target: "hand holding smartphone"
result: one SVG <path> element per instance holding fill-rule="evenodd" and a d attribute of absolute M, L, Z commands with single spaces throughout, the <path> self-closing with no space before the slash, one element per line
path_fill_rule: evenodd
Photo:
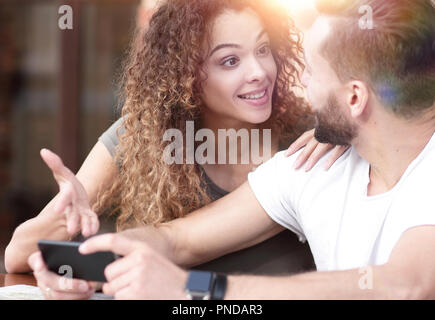
<path fill-rule="evenodd" d="M 65 275 L 72 278 L 82 279 L 87 281 L 108 282 L 104 274 L 104 269 L 118 258 L 118 256 L 112 252 L 98 252 L 87 255 L 82 255 L 78 249 L 81 243 L 77 242 L 53 241 L 49 240 L 39 240 L 38 245 L 48 269 L 53 272 L 60 275 Z"/>

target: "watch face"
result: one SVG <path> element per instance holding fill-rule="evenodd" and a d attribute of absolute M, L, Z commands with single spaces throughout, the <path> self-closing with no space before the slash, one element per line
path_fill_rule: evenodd
<path fill-rule="evenodd" d="M 210 289 L 211 284 L 212 274 L 211 272 L 197 271 L 191 271 L 189 274 L 188 280 L 185 288 L 191 292 L 209 292 L 211 288 Z"/>

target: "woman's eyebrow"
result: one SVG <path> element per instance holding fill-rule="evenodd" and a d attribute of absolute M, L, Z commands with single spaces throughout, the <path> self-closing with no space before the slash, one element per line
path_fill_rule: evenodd
<path fill-rule="evenodd" d="M 240 49 L 241 47 L 240 45 L 236 44 L 221 44 L 217 46 L 211 51 L 211 52 L 209 56 L 211 57 L 215 52 L 223 48 L 233 48 Z"/>
<path fill-rule="evenodd" d="M 209 56 L 210 57 L 217 51 L 223 48 L 233 48 L 240 49 L 241 47 L 240 45 L 236 44 L 226 43 L 228 44 L 221 44 L 215 47 L 211 52 Z M 256 39 L 257 42 L 266 32 L 267 31 L 263 29 L 258 35 Z"/>

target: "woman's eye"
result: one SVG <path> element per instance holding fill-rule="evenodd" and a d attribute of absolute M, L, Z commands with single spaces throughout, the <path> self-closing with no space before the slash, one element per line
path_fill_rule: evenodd
<path fill-rule="evenodd" d="M 235 66 L 238 62 L 238 59 L 234 57 L 231 58 L 226 60 L 221 64 L 229 67 L 231 67 Z"/>
<path fill-rule="evenodd" d="M 268 55 L 270 53 L 270 49 L 269 45 L 265 45 L 263 46 L 258 50 L 259 54 L 264 55 Z"/>

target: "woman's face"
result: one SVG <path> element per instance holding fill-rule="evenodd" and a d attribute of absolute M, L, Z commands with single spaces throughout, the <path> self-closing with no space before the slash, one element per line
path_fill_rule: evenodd
<path fill-rule="evenodd" d="M 215 19 L 212 30 L 210 46 L 204 67 L 207 77 L 202 84 L 203 91 L 202 98 L 206 106 L 205 115 L 217 120 L 216 117 L 232 121 L 236 120 L 244 123 L 257 124 L 267 121 L 271 115 L 272 109 L 272 95 L 277 75 L 277 67 L 271 51 L 269 38 L 259 18 L 251 8 L 239 12 L 231 10 L 226 11 Z"/>

